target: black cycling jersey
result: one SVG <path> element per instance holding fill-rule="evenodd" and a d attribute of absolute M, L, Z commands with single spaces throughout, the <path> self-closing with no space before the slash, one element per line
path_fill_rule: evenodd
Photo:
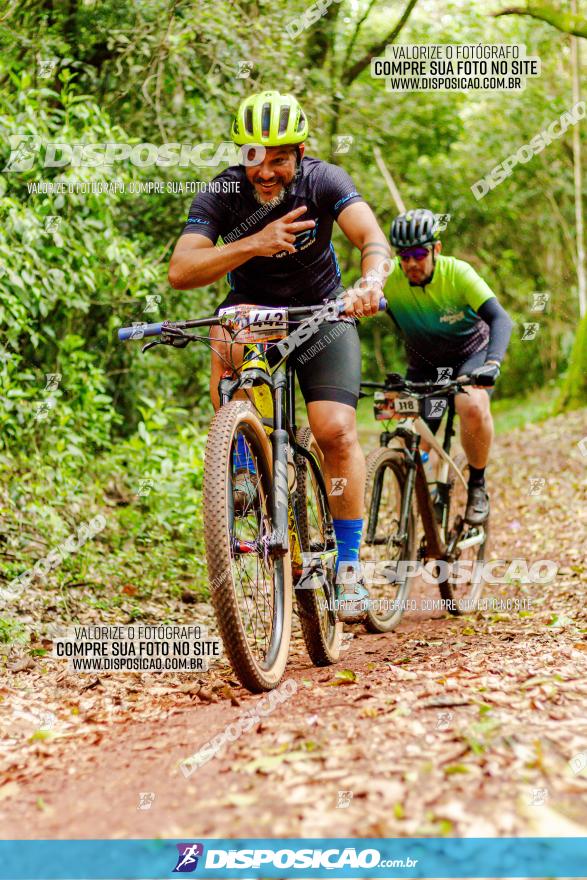
<path fill-rule="evenodd" d="M 294 255 L 284 251 L 269 257 L 253 257 L 227 275 L 231 290 L 225 304 L 248 302 L 259 305 L 311 305 L 320 303 L 340 285 L 340 271 L 331 240 L 333 223 L 344 208 L 351 204 L 364 201 L 357 191 L 350 176 L 338 166 L 307 156 L 302 159 L 296 178 L 288 188 L 283 202 L 270 208 L 256 201 L 252 185 L 247 180 L 244 166 L 231 166 L 214 178 L 219 184 L 197 195 L 192 202 L 187 222 L 182 234 L 197 233 L 208 237 L 215 245 L 219 237 L 229 243 L 258 232 L 268 224 L 304 204 L 308 210 L 299 217 L 300 221 L 315 219 L 316 227 L 301 232 L 296 237 Z M 239 186 L 223 186 L 224 181 L 238 182 Z"/>

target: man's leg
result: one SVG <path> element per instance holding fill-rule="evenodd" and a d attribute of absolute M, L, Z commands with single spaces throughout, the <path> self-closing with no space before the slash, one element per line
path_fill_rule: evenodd
<path fill-rule="evenodd" d="M 360 618 L 364 612 L 368 593 L 362 580 L 359 559 L 359 552 L 362 535 L 365 479 L 365 460 L 358 441 L 356 422 L 356 407 L 360 392 L 361 362 L 360 342 L 354 322 L 337 321 L 323 323 L 318 330 L 296 353 L 296 370 L 301 390 L 306 402 L 310 426 L 324 457 L 324 474 L 337 545 L 337 597 L 341 602 L 339 617 L 348 621 Z"/>
<path fill-rule="evenodd" d="M 309 403 L 307 407 L 309 423 L 313 434 L 324 456 L 324 472 L 330 507 L 333 518 L 353 520 L 362 518 L 364 506 L 365 474 L 365 458 L 359 443 L 356 425 L 356 411 L 352 406 L 334 401 L 317 401 Z"/>
<path fill-rule="evenodd" d="M 224 372 L 232 366 L 241 366 L 244 346 L 237 344 L 229 344 L 230 336 L 221 326 L 210 327 L 211 353 L 210 396 L 215 412 L 220 408 L 218 386 Z M 233 457 L 234 509 L 238 512 L 242 512 L 252 505 L 256 496 L 256 468 L 243 437 L 238 435 Z M 233 399 L 247 399 L 247 392 L 240 391 L 235 394 Z"/>
<path fill-rule="evenodd" d="M 220 326 L 210 327 L 211 354 L 210 395 L 215 412 L 219 409 L 220 403 L 218 389 L 218 385 L 223 373 L 232 365 L 239 366 L 242 362 L 244 346 L 237 344 L 229 345 L 230 335 Z M 247 399 L 246 393 L 242 391 L 235 395 L 235 399 Z"/>
<path fill-rule="evenodd" d="M 360 619 L 366 608 L 368 593 L 361 576 L 359 553 L 362 536 L 365 481 L 365 458 L 359 443 L 356 426 L 356 413 L 353 406 L 336 401 L 316 401 L 308 403 L 308 415 L 310 426 L 324 457 L 324 476 L 337 544 L 337 597 L 341 603 L 338 612 L 340 618 L 348 622 Z"/>
<path fill-rule="evenodd" d="M 455 407 L 461 421 L 461 442 L 469 464 L 470 476 L 466 519 L 470 524 L 477 525 L 485 521 L 489 513 L 489 499 L 485 487 L 485 468 L 488 461 L 494 433 L 493 422 L 490 409 L 490 399 L 487 392 L 480 388 L 470 388 L 468 394 L 458 394 L 455 399 Z"/>

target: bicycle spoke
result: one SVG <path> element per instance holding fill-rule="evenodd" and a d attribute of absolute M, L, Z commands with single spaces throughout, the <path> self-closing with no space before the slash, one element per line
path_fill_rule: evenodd
<path fill-rule="evenodd" d="M 260 476 L 260 464 L 255 457 L 248 441 L 241 432 L 237 437 L 242 437 L 244 442 L 244 452 L 240 443 L 239 471 L 246 474 L 246 491 L 240 493 L 245 499 L 238 513 L 234 516 L 232 532 L 233 546 L 241 542 L 254 548 L 250 553 L 233 553 L 233 563 L 236 598 L 241 608 L 241 618 L 246 637 L 252 651 L 264 660 L 268 654 L 273 629 L 273 566 L 270 560 L 266 560 L 263 541 L 269 530 L 266 497 Z M 232 456 L 232 465 L 234 469 L 237 438 L 235 438 Z"/>

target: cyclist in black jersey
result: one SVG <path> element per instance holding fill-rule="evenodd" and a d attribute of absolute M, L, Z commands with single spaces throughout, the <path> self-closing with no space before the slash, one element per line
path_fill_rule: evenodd
<path fill-rule="evenodd" d="M 226 275 L 231 289 L 219 308 L 230 304 L 281 305 L 315 305 L 342 294 L 341 275 L 330 237 L 335 220 L 351 243 L 361 251 L 362 283 L 346 295 L 347 309 L 335 335 L 331 323 L 325 323 L 294 354 L 299 384 L 306 403 L 310 426 L 323 454 L 327 491 L 344 486 L 342 493 L 329 495 L 338 547 L 338 593 L 341 619 L 352 620 L 362 616 L 368 592 L 361 578 L 358 554 L 362 531 L 365 462 L 356 430 L 356 407 L 360 391 L 361 355 L 356 320 L 377 313 L 386 275 L 381 265 L 389 265 L 390 247 L 373 214 L 344 169 L 305 155 L 308 122 L 296 98 L 273 91 L 253 95 L 241 102 L 232 126 L 232 140 L 242 148 L 243 165 L 229 167 L 215 178 L 213 188 L 196 196 L 170 262 L 169 281 L 177 290 L 204 286 Z M 213 352 L 210 389 L 214 408 L 219 406 L 217 387 L 225 365 Z M 216 348 L 224 346 L 223 328 L 210 329 Z M 243 473 L 242 491 L 246 492 L 247 473 Z M 214 247 L 221 236 L 223 245 Z"/>

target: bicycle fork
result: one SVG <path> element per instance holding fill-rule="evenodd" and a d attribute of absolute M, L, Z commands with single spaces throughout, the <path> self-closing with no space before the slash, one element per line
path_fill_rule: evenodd
<path fill-rule="evenodd" d="M 269 552 L 276 557 L 286 556 L 289 548 L 289 504 L 288 463 L 287 450 L 289 442 L 288 432 L 283 425 L 283 408 L 284 393 L 287 383 L 286 375 L 284 370 L 278 369 L 273 378 L 274 400 L 274 428 L 270 435 L 273 454 L 272 509 L 272 529 L 269 539 Z"/>

